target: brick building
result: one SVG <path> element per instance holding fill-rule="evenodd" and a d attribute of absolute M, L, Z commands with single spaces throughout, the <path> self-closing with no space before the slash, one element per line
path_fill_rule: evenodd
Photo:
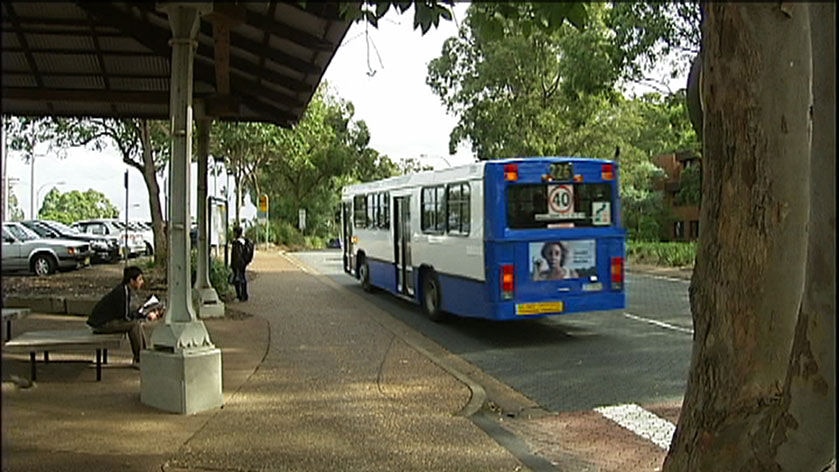
<path fill-rule="evenodd" d="M 702 165 L 698 155 L 687 151 L 673 153 L 656 156 L 653 160 L 654 164 L 664 170 L 666 178 L 660 185 L 660 190 L 664 192 L 664 201 L 671 211 L 673 219 L 670 225 L 663 228 L 662 239 L 666 241 L 693 241 L 697 239 L 699 234 L 699 205 L 680 205 L 677 196 L 681 187 L 681 175 L 683 170 L 694 165 Z"/>

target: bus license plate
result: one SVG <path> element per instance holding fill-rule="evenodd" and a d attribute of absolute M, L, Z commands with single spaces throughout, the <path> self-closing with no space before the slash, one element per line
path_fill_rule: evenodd
<path fill-rule="evenodd" d="M 529 315 L 551 313 L 558 313 L 563 311 L 564 305 L 562 301 L 558 301 L 554 302 L 548 302 L 528 303 L 516 304 L 516 315 Z"/>
<path fill-rule="evenodd" d="M 595 291 L 601 291 L 603 288 L 602 283 L 598 282 L 594 282 L 596 283 L 585 283 L 582 287 L 583 291 L 588 291 L 586 292 Z"/>

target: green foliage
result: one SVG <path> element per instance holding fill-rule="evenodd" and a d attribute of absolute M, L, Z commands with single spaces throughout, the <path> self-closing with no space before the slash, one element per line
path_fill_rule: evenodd
<path fill-rule="evenodd" d="M 235 289 L 228 283 L 231 273 L 231 269 L 225 265 L 223 259 L 211 257 L 210 264 L 208 268 L 209 272 L 209 280 L 211 285 L 219 296 L 224 299 L 229 298 Z M 194 285 L 197 275 L 197 250 L 190 250 L 190 257 L 191 280 Z"/>
<path fill-rule="evenodd" d="M 327 236 L 334 233 L 335 211 L 339 204 L 341 186 L 353 182 L 377 179 L 399 174 L 399 167 L 387 157 L 368 147 L 370 136 L 365 122 L 353 120 L 354 108 L 351 103 L 328 94 L 328 85 L 323 85 L 315 94 L 299 123 L 290 130 L 264 124 L 219 123 L 214 129 L 212 147 L 214 155 L 223 156 L 236 169 L 240 169 L 249 180 L 242 185 L 250 195 L 268 194 L 270 203 L 270 217 L 272 221 L 297 223 L 299 210 L 306 210 L 306 235 Z"/>
<path fill-rule="evenodd" d="M 351 21 L 366 21 L 374 27 L 378 27 L 378 22 L 389 10 L 391 6 L 401 14 L 406 12 L 412 5 L 414 9 L 413 25 L 414 29 L 421 29 L 423 35 L 430 30 L 431 26 L 438 27 L 441 18 L 445 20 L 451 20 L 452 16 L 450 8 L 455 2 L 451 0 L 447 0 L 427 2 L 381 2 L 368 0 L 364 2 L 354 3 L 350 2 L 340 3 L 340 15 L 345 19 Z"/>
<path fill-rule="evenodd" d="M 699 50 L 700 38 L 700 9 L 698 1 L 685 2 L 612 2 L 607 19 L 607 24 L 614 34 L 613 61 L 621 72 L 621 76 L 627 80 L 634 81 L 644 78 L 645 70 L 661 67 L 664 59 L 668 58 L 672 78 L 685 74 L 691 60 Z"/>
<path fill-rule="evenodd" d="M 90 189 L 83 193 L 75 190 L 67 193 L 60 193 L 57 188 L 53 188 L 47 193 L 42 206 L 38 213 L 38 218 L 53 220 L 68 224 L 85 219 L 106 218 L 118 218 L 119 210 L 103 193 Z"/>
<path fill-rule="evenodd" d="M 654 242 L 630 240 L 627 244 L 627 255 L 630 261 L 647 264 L 674 267 L 678 267 L 693 266 L 696 256 L 696 244 L 693 242 Z"/>
<path fill-rule="evenodd" d="M 676 195 L 675 202 L 679 206 L 690 205 L 700 206 L 701 196 L 701 166 L 697 164 L 685 168 L 681 173 L 680 178 L 680 189 Z"/>
<path fill-rule="evenodd" d="M 24 211 L 20 208 L 18 199 L 10 186 L 7 190 L 8 208 L 8 212 L 5 216 L 6 220 L 11 221 L 20 221 L 24 219 Z"/>

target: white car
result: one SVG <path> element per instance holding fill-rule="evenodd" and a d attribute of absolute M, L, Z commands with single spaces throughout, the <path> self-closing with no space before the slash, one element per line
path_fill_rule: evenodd
<path fill-rule="evenodd" d="M 129 257 L 135 257 L 144 254 L 146 250 L 146 245 L 140 232 L 133 231 L 129 228 L 127 232 L 127 242 L 126 239 L 126 231 L 124 222 L 114 219 L 94 219 L 90 220 L 78 221 L 69 226 L 71 226 L 81 232 L 86 233 L 111 236 L 117 237 L 120 242 L 122 255 L 128 254 Z"/>
<path fill-rule="evenodd" d="M 142 233 L 143 240 L 146 246 L 145 255 L 149 256 L 154 254 L 154 234 L 153 230 L 151 226 L 143 222 L 135 221 L 128 221 L 129 229 L 139 232 L 141 235 Z"/>

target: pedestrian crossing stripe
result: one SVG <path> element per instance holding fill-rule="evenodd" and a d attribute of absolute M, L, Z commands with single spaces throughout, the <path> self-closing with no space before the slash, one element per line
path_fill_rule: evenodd
<path fill-rule="evenodd" d="M 669 421 L 659 417 L 652 413 L 635 404 L 623 404 L 619 405 L 609 406 L 594 408 L 598 413 L 640 436 L 651 441 L 663 450 L 668 450 L 675 430 L 675 425 Z"/>

